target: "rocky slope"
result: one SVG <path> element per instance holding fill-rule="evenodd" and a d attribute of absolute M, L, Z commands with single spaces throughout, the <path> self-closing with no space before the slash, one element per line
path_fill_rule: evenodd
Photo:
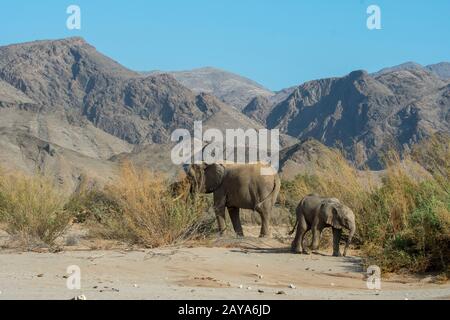
<path fill-rule="evenodd" d="M 124 67 L 100 53 L 81 38 L 69 38 L 64 40 L 40 41 L 0 47 L 0 143 L 3 147 L 1 165 L 10 168 L 15 168 L 29 172 L 52 172 L 62 185 L 74 186 L 83 171 L 104 172 L 99 175 L 108 180 L 117 166 L 117 162 L 108 160 L 119 154 L 128 154 L 134 149 L 144 153 L 146 149 L 138 146 L 169 143 L 171 131 L 178 128 L 192 130 L 194 120 L 204 120 L 204 127 L 227 128 L 259 128 L 259 124 L 209 94 L 194 92 L 180 84 L 174 77 L 166 74 L 143 76 Z"/>
<path fill-rule="evenodd" d="M 326 157 L 326 147 L 340 146 L 345 150 L 347 158 L 360 167 L 382 168 L 382 153 L 394 147 L 402 151 L 434 132 L 449 132 L 450 108 L 450 83 L 446 79 L 446 63 L 425 67 L 410 63 L 371 75 L 363 71 L 355 71 L 344 77 L 315 80 L 274 93 L 247 79 L 214 68 L 205 68 L 187 72 L 142 74 L 130 70 L 100 53 L 81 38 L 70 38 L 62 40 L 40 41 L 0 47 L 0 126 L 1 166 L 31 172 L 43 172 L 54 175 L 61 185 L 73 190 L 82 175 L 89 173 L 107 182 L 116 174 L 118 163 L 125 159 L 159 170 L 173 172 L 176 168 L 170 163 L 170 134 L 176 128 L 192 130 L 194 120 L 203 120 L 203 127 L 220 129 L 277 128 L 281 129 L 282 168 L 295 168 L 289 171 L 291 176 L 308 166 L 301 156 L 309 154 L 299 139 L 314 138 L 325 146 L 311 149 L 320 151 L 319 157 Z"/>
<path fill-rule="evenodd" d="M 446 80 L 449 79 L 450 79 L 450 63 L 448 62 L 442 62 L 440 63 L 434 64 L 426 66 L 427 69 L 435 74 L 442 79 Z"/>
<path fill-rule="evenodd" d="M 198 95 L 179 84 L 173 77 L 166 75 L 155 75 L 144 77 L 123 67 L 114 61 L 102 55 L 79 37 L 55 41 L 41 41 L 4 47 L 0 48 L 0 78 L 9 83 L 43 108 L 42 112 L 52 112 L 62 109 L 75 123 L 85 118 L 100 129 L 132 144 L 167 141 L 173 128 L 192 127 L 192 119 L 204 119 L 216 112 L 222 107 L 218 101 L 204 94 Z"/>
<path fill-rule="evenodd" d="M 372 76 L 363 71 L 355 71 L 342 78 L 330 78 L 307 82 L 295 89 L 291 95 L 272 109 L 265 120 L 269 128 L 278 128 L 285 133 L 301 139 L 312 137 L 329 146 L 342 146 L 347 153 L 347 157 L 358 166 L 368 165 L 375 170 L 383 167 L 382 154 L 389 149 L 394 148 L 404 150 L 421 139 L 437 131 L 448 131 L 450 106 L 448 98 L 448 84 L 431 73 L 422 69 L 391 71 Z"/>
<path fill-rule="evenodd" d="M 442 80 L 446 80 L 450 79 L 450 62 L 442 62 L 425 66 L 419 64 L 414 62 L 407 62 L 396 66 L 384 68 L 379 71 L 372 74 L 374 76 L 378 76 L 384 73 L 388 73 L 393 71 L 408 70 L 418 70 L 427 71 L 442 79 Z"/>
<path fill-rule="evenodd" d="M 254 81 L 236 74 L 215 68 L 208 67 L 186 71 L 170 72 L 180 83 L 197 93 L 206 92 L 216 97 L 220 100 L 234 107 L 239 110 L 241 110 L 249 103 L 251 99 L 257 96 L 270 97 L 275 94 Z"/>

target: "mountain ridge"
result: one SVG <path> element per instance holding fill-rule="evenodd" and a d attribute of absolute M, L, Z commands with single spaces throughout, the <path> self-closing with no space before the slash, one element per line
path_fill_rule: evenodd
<path fill-rule="evenodd" d="M 289 174 L 294 174 L 307 164 L 300 153 L 307 149 L 299 141 L 312 138 L 322 145 L 304 144 L 326 156 L 326 147 L 337 147 L 343 150 L 348 160 L 360 168 L 383 169 L 383 153 L 393 146 L 402 153 L 424 138 L 436 132 L 448 132 L 450 125 L 450 80 L 445 79 L 447 62 L 425 67 L 412 63 L 384 69 L 381 73 L 369 74 L 363 70 L 356 70 L 344 76 L 312 80 L 296 86 L 273 92 L 246 78 L 212 67 L 196 69 L 196 75 L 188 71 L 180 72 L 187 79 L 194 78 L 190 89 L 183 84 L 179 73 L 154 72 L 142 74 L 129 69 L 99 52 L 82 38 L 75 37 L 57 40 L 42 40 L 0 47 L 0 144 L 5 151 L 0 161 L 30 172 L 41 170 L 54 173 L 57 181 L 75 187 L 85 167 L 88 172 L 98 170 L 105 176 L 99 180 L 108 181 L 116 174 L 119 162 L 128 159 L 151 168 L 172 171 L 178 167 L 168 165 L 171 142 L 170 136 L 174 129 L 184 128 L 192 132 L 194 120 L 202 120 L 204 128 L 233 129 L 263 128 L 280 129 L 282 148 L 291 148 L 282 151 L 282 162 L 289 164 Z"/>
<path fill-rule="evenodd" d="M 248 104 L 250 100 L 256 96 L 262 96 L 269 97 L 274 95 L 274 93 L 255 81 L 237 74 L 214 67 L 202 67 L 196 69 L 180 71 L 154 71 L 150 74 L 155 74 L 167 73 L 175 77 L 175 79 L 188 88 L 197 93 L 209 93 L 225 103 L 233 106 L 240 111 Z"/>
<path fill-rule="evenodd" d="M 447 82 L 422 68 L 414 70 L 396 70 L 373 76 L 364 71 L 354 71 L 341 78 L 328 78 L 306 82 L 295 89 L 288 98 L 272 108 L 265 120 L 269 128 L 279 128 L 282 132 L 300 139 L 312 137 L 331 147 L 343 146 L 352 162 L 361 167 L 367 165 L 374 169 L 382 169 L 382 153 L 391 148 L 402 150 L 436 131 L 449 129 L 450 102 L 448 99 Z M 440 110 L 433 113 L 429 110 Z"/>

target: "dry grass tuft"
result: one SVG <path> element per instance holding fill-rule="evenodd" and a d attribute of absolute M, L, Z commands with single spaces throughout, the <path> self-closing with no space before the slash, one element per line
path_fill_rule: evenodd
<path fill-rule="evenodd" d="M 93 191 L 79 195 L 77 199 L 71 199 L 71 205 L 72 211 L 78 207 L 78 217 L 81 210 L 83 218 L 90 230 L 91 235 L 102 238 L 119 240 L 148 247 L 156 247 L 175 243 L 180 241 L 203 236 L 211 231 L 214 222 L 213 217 L 205 217 L 205 212 L 208 208 L 208 204 L 205 198 L 200 196 L 195 198 L 183 199 L 174 199 L 167 180 L 164 175 L 133 167 L 130 163 L 124 163 L 121 169 L 120 179 L 115 184 L 106 186 L 103 191 Z"/>
<path fill-rule="evenodd" d="M 335 151 L 333 166 L 325 168 L 313 175 L 301 175 L 291 182 L 283 182 L 281 197 L 282 203 L 293 212 L 300 199 L 306 195 L 312 193 L 338 198 L 355 212 L 357 223 L 357 232 L 355 238 L 367 258 L 367 263 L 379 265 L 385 271 L 407 270 L 412 272 L 439 271 L 449 272 L 450 258 L 450 166 L 449 140 L 433 137 L 416 147 L 412 152 L 412 159 L 422 164 L 429 172 L 428 176 L 414 179 L 408 170 L 407 163 L 393 153 L 388 156 L 387 169 L 384 175 L 381 185 L 362 183 L 356 170 L 347 163 L 344 158 Z"/>
<path fill-rule="evenodd" d="M 71 217 L 69 213 L 63 209 L 65 198 L 58 192 L 50 179 L 45 177 L 39 176 L 30 177 L 17 173 L 8 174 L 2 173 L 0 181 L 0 220 L 5 226 L 5 230 L 22 244 L 27 247 L 31 247 L 41 245 L 53 246 L 56 239 L 65 232 L 71 221 Z"/>

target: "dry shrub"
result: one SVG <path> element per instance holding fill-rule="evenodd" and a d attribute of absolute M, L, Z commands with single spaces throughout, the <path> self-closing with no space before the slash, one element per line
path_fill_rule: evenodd
<path fill-rule="evenodd" d="M 397 271 L 403 269 L 414 272 L 435 271 L 447 271 L 450 264 L 450 195 L 435 179 L 417 182 L 408 177 L 403 171 L 388 172 L 384 185 L 371 194 L 361 215 L 363 224 L 366 230 L 363 247 L 363 251 L 368 258 L 368 263 L 375 263 L 381 266 L 385 271 Z"/>
<path fill-rule="evenodd" d="M 71 221 L 71 217 L 69 213 L 63 209 L 66 200 L 63 195 L 58 192 L 51 179 L 40 176 L 29 177 L 19 173 L 13 173 L 11 174 L 2 174 L 0 181 L 0 220 L 5 226 L 5 231 L 11 235 L 23 245 L 27 247 L 44 244 L 50 246 L 54 245 L 55 240 L 64 233 Z"/>
<path fill-rule="evenodd" d="M 367 263 L 380 265 L 384 271 L 393 271 L 406 270 L 414 272 L 433 271 L 449 272 L 450 260 L 450 167 L 449 140 L 437 140 L 433 136 L 430 141 L 425 141 L 413 150 L 412 157 L 428 170 L 431 175 L 417 179 L 412 178 L 404 161 L 393 153 L 388 156 L 387 168 L 381 184 L 367 183 L 358 178 L 358 173 L 336 150 L 332 160 L 332 165 L 316 171 L 314 175 L 300 175 L 294 181 L 282 183 L 281 201 L 293 213 L 300 199 L 311 192 L 325 196 L 338 198 L 355 212 L 357 223 L 356 243 L 360 245 L 367 259 Z"/>
<path fill-rule="evenodd" d="M 448 180 L 450 176 L 450 135 L 445 133 L 436 133 L 423 143 L 414 146 L 411 153 L 411 158 L 416 161 L 432 174 L 435 180 L 441 184 L 444 188 L 448 186 Z"/>
<path fill-rule="evenodd" d="M 64 208 L 73 214 L 75 223 L 83 223 L 89 220 L 99 221 L 104 217 L 117 213 L 117 203 L 112 199 L 102 190 L 95 188 L 85 188 L 84 186 L 71 196 Z"/>
<path fill-rule="evenodd" d="M 172 196 L 168 181 L 164 175 L 152 172 L 148 170 L 135 168 L 129 162 L 122 165 L 119 182 L 106 186 L 104 190 L 91 192 L 78 199 L 78 206 L 74 200 L 74 207 L 82 208 L 91 234 L 102 238 L 119 240 L 148 247 L 156 247 L 202 236 L 209 233 L 212 229 L 213 217 L 204 217 L 208 204 L 204 197 L 199 197 L 184 199 L 177 199 Z"/>

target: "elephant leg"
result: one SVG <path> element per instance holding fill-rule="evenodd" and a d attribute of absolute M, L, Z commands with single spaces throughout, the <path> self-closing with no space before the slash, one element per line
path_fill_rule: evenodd
<path fill-rule="evenodd" d="M 341 238 L 342 230 L 340 229 L 333 228 L 333 256 L 341 256 L 339 249 L 340 240 Z"/>
<path fill-rule="evenodd" d="M 320 238 L 322 230 L 317 227 L 317 226 L 312 228 L 312 239 L 311 250 L 315 253 L 317 253 L 320 241 Z"/>
<path fill-rule="evenodd" d="M 225 195 L 224 195 L 222 190 L 217 190 L 219 191 L 214 192 L 214 209 L 216 216 L 218 224 L 220 234 L 223 235 L 226 229 L 225 210 L 226 205 L 225 207 L 226 200 Z"/>
<path fill-rule="evenodd" d="M 303 215 L 300 215 L 298 218 L 297 228 L 295 237 L 292 243 L 291 248 L 294 253 L 307 253 L 303 245 L 304 237 L 309 228 Z"/>
<path fill-rule="evenodd" d="M 218 224 L 219 231 L 220 235 L 223 235 L 226 229 L 225 212 L 225 207 L 220 207 L 222 208 L 215 208 L 215 212 Z"/>
<path fill-rule="evenodd" d="M 302 235 L 301 239 L 300 239 L 302 246 L 303 250 L 302 248 L 302 253 L 305 254 L 309 254 L 308 250 L 305 247 L 304 243 L 304 239 L 306 235 L 306 234 L 310 229 L 310 228 L 308 225 Z"/>
<path fill-rule="evenodd" d="M 260 214 L 261 220 L 261 228 L 259 237 L 269 237 L 270 235 L 269 225 L 270 215 L 270 208 L 266 205 L 264 205 L 260 208 L 258 208 L 256 209 L 259 214 Z"/>
<path fill-rule="evenodd" d="M 239 208 L 231 207 L 229 207 L 227 208 L 231 219 L 234 230 L 239 238 L 244 236 L 243 230 L 241 224 L 239 213 Z"/>

